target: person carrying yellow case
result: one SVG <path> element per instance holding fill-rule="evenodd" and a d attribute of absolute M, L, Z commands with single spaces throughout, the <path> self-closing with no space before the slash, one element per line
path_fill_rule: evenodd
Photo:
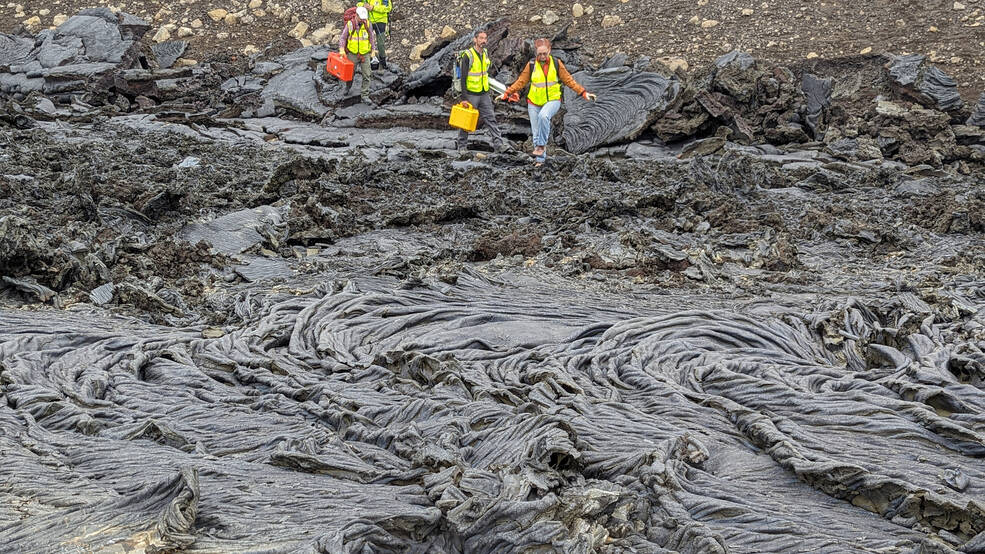
<path fill-rule="evenodd" d="M 472 46 L 462 54 L 459 60 L 460 65 L 462 98 L 474 107 L 479 112 L 477 128 L 485 126 L 489 133 L 494 147 L 497 152 L 506 152 L 512 150 L 512 146 L 504 140 L 498 125 L 492 99 L 489 93 L 489 74 L 490 61 L 486 47 L 488 41 L 487 32 L 479 31 L 474 37 Z M 460 152 L 467 152 L 469 132 L 463 129 L 458 134 L 457 147 Z"/>

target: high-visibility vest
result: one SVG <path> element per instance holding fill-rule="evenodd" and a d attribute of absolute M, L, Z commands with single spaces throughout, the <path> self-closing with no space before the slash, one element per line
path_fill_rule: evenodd
<path fill-rule="evenodd" d="M 466 80 L 466 87 L 469 92 L 478 93 L 488 92 L 489 88 L 489 83 L 488 70 L 490 65 L 490 61 L 485 48 L 480 56 L 473 47 L 468 51 L 471 64 Z"/>
<path fill-rule="evenodd" d="M 549 57 L 548 61 L 549 67 L 546 77 L 543 71 L 542 65 L 538 60 L 534 60 L 531 75 L 530 85 L 528 95 L 528 100 L 535 105 L 544 106 L 548 101 L 561 100 L 561 85 L 559 81 L 557 67 L 553 57 Z"/>
<path fill-rule="evenodd" d="M 372 50 L 368 26 L 364 24 L 357 24 L 354 20 L 347 23 L 349 31 L 347 46 L 348 51 L 354 54 L 369 54 Z"/>
<path fill-rule="evenodd" d="M 366 6 L 369 11 L 369 23 L 388 23 L 388 15 L 392 9 L 392 0 L 369 0 L 368 5 Z"/>

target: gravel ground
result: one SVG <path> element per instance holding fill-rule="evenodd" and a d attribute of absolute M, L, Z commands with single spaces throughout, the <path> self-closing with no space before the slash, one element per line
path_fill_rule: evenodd
<path fill-rule="evenodd" d="M 692 69 L 737 48 L 758 57 L 788 64 L 817 57 L 829 59 L 864 53 L 924 53 L 957 80 L 966 101 L 974 100 L 985 86 L 985 60 L 979 54 L 985 45 L 985 4 L 980 0 L 947 1 L 881 0 L 850 2 L 783 0 L 673 0 L 658 2 L 635 0 L 596 2 L 582 0 L 583 15 L 576 18 L 572 1 L 536 0 L 526 2 L 396 1 L 393 16 L 391 59 L 405 67 L 415 63 L 409 58 L 414 47 L 440 35 L 446 25 L 459 32 L 487 21 L 504 17 L 511 18 L 515 32 L 528 36 L 552 36 L 569 25 L 569 35 L 580 39 L 591 59 L 598 62 L 615 53 L 684 59 Z M 36 29 L 51 25 L 59 14 L 72 15 L 82 8 L 107 5 L 134 13 L 155 22 L 151 36 L 168 24 L 172 40 L 184 26 L 190 45 L 185 57 L 202 61 L 215 57 L 241 54 L 249 44 L 258 49 L 281 39 L 296 40 L 288 35 L 300 23 L 308 24 L 305 39 L 321 42 L 334 40 L 331 26 L 338 30 L 343 2 L 328 0 L 324 2 L 211 0 L 172 3 L 145 1 L 110 3 L 27 1 L 0 5 L 0 31 L 11 32 L 36 15 Z M 219 8 L 238 16 L 214 21 L 208 12 Z M 622 22 L 603 28 L 603 19 L 618 17 Z M 545 24 L 549 10 L 558 17 L 552 25 Z M 316 29 L 331 28 L 312 37 Z"/>

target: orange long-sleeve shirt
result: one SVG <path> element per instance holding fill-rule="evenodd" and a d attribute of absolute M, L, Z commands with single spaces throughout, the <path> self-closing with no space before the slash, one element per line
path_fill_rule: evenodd
<path fill-rule="evenodd" d="M 557 65 L 558 76 L 561 82 L 570 88 L 579 95 L 585 92 L 585 88 L 578 84 L 571 75 L 561 60 L 554 58 Z M 529 84 L 531 77 L 531 64 L 528 63 L 516 81 L 507 88 L 506 95 L 517 93 L 523 89 Z M 548 72 L 549 66 L 548 67 L 545 62 L 542 66 L 545 76 Z M 541 63 L 535 60 L 534 63 Z"/>

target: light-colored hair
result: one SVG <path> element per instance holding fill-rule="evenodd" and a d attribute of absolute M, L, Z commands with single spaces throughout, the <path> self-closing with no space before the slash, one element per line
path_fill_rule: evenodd
<path fill-rule="evenodd" d="M 549 50 L 551 47 L 551 43 L 549 39 L 545 38 L 539 38 L 541 39 L 536 39 L 534 43 L 535 49 L 543 46 L 548 48 Z"/>

